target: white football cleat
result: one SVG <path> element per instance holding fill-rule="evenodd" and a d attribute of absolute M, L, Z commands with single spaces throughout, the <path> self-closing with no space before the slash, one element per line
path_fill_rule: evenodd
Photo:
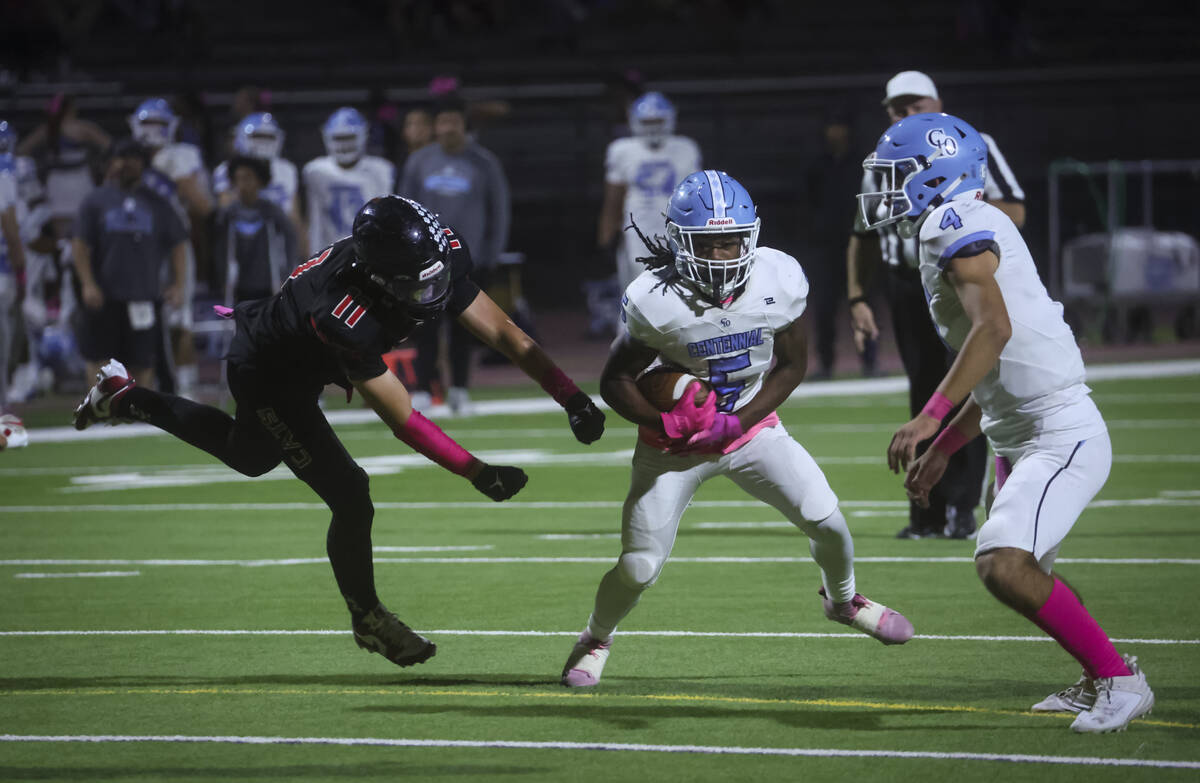
<path fill-rule="evenodd" d="M 1097 694 L 1094 680 L 1084 671 L 1078 681 L 1069 687 L 1048 696 L 1030 708 L 1032 712 L 1053 713 L 1060 713 L 1064 712 L 1077 713 L 1091 709 L 1095 703 Z"/>
<path fill-rule="evenodd" d="M 562 672 L 561 684 L 568 687 L 589 687 L 597 685 L 610 652 L 611 640 L 601 641 L 593 637 L 586 629 L 580 636 L 571 653 Z"/>
<path fill-rule="evenodd" d="M 117 424 L 120 420 L 112 412 L 112 404 L 125 395 L 135 384 L 124 365 L 115 359 L 110 359 L 97 374 L 97 382 L 87 393 L 74 412 L 74 425 L 77 430 L 84 430 L 93 423 L 104 421 L 110 424 Z"/>
<path fill-rule="evenodd" d="M 885 606 L 856 593 L 849 602 L 835 605 L 827 596 L 823 586 L 818 592 L 821 597 L 825 614 L 828 619 L 847 625 L 867 634 L 887 645 L 903 644 L 912 638 L 914 630 L 910 621 L 901 614 Z"/>
<path fill-rule="evenodd" d="M 473 414 L 474 409 L 470 399 L 469 390 L 464 387 L 451 387 L 448 392 L 447 398 L 447 402 L 454 416 L 469 416 Z"/>
<path fill-rule="evenodd" d="M 1125 655 L 1124 660 L 1131 671 L 1130 675 L 1095 679 L 1096 701 L 1090 710 L 1079 713 L 1070 727 L 1076 732 L 1105 733 L 1125 730 L 1133 719 L 1149 713 L 1155 704 L 1154 695 L 1148 684 L 1144 673 L 1137 664 L 1136 656 Z"/>
<path fill-rule="evenodd" d="M 0 435 L 3 439 L 0 448 L 16 448 L 27 446 L 29 442 L 29 437 L 21 419 L 11 413 L 0 417 Z"/>

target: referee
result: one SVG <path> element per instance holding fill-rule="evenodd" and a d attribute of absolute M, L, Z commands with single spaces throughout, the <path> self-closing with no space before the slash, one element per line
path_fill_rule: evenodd
<path fill-rule="evenodd" d="M 898 348 L 909 382 L 910 413 L 915 416 L 935 390 L 954 359 L 937 334 L 931 320 L 918 271 L 917 238 L 903 239 L 894 223 L 878 230 L 880 252 L 886 269 L 885 292 L 890 308 Z M 910 501 L 909 522 L 896 537 L 904 539 L 945 536 L 964 539 L 973 535 L 976 528 L 974 510 L 979 504 L 986 467 L 987 445 L 982 434 L 952 456 L 942 481 L 931 491 L 927 510 Z M 888 81 L 883 103 L 891 123 L 915 114 L 944 111 L 933 79 L 920 71 L 903 71 Z M 852 327 L 856 346 L 861 352 L 868 340 L 875 340 L 879 334 L 872 309 L 864 294 L 860 276 L 864 266 L 864 231 L 861 216 L 856 222 L 847 247 L 848 292 Z M 1024 194 L 993 139 L 987 133 L 982 134 L 988 148 L 988 172 L 984 196 L 989 203 L 1005 212 L 1020 229 L 1025 221 Z M 882 190 L 873 173 L 865 173 L 862 192 Z"/>

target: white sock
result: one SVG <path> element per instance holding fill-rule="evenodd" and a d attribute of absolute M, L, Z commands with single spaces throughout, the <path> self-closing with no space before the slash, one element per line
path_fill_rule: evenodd
<path fill-rule="evenodd" d="M 845 519 L 840 509 L 836 509 L 830 516 L 806 530 L 810 537 L 810 552 L 822 571 L 822 580 L 827 596 L 836 604 L 849 602 L 856 593 L 854 566 L 854 544 Z"/>
<path fill-rule="evenodd" d="M 597 592 L 594 610 L 588 620 L 587 629 L 592 637 L 604 641 L 610 639 L 618 624 L 632 609 L 639 602 L 642 591 L 629 587 L 619 574 L 618 567 L 613 567 L 602 579 Z"/>

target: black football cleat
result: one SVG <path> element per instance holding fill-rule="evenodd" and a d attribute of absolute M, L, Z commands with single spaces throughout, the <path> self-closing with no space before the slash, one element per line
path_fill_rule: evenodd
<path fill-rule="evenodd" d="M 436 652 L 436 645 L 414 631 L 380 603 L 374 609 L 352 624 L 352 628 L 356 644 L 361 648 L 381 655 L 398 666 L 405 667 L 422 663 L 432 657 Z"/>

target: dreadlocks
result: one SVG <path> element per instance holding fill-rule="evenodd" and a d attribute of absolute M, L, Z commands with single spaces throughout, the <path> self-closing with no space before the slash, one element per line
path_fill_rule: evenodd
<path fill-rule="evenodd" d="M 674 265 L 675 256 L 665 241 L 665 237 L 656 234 L 653 242 L 640 230 L 630 213 L 630 224 L 623 229 L 627 231 L 633 229 L 651 255 L 643 257 L 637 257 L 635 261 L 644 265 L 649 269 L 657 269 Z"/>

